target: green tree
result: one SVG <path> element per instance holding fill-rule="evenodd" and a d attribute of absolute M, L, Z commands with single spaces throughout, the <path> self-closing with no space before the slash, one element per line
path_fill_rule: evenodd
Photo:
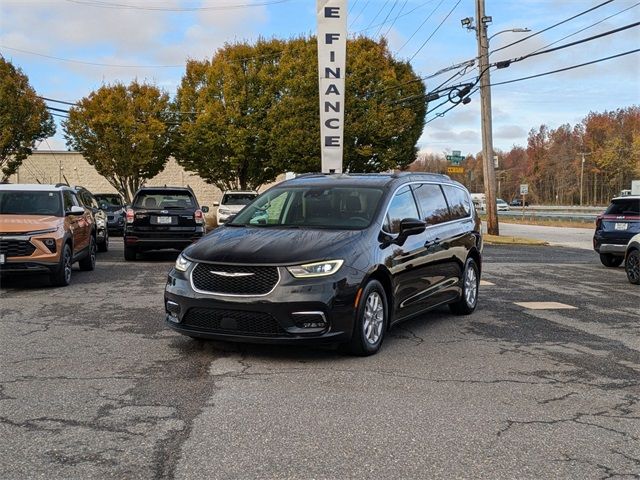
<path fill-rule="evenodd" d="M 47 110 L 44 101 L 37 96 L 35 90 L 30 86 L 27 76 L 19 69 L 0 56 L 0 179 L 4 181 L 15 172 L 26 157 L 31 154 L 36 142 L 42 140 L 55 134 L 55 126 L 52 116 Z"/>
<path fill-rule="evenodd" d="M 65 137 L 69 146 L 83 154 L 84 158 L 122 194 L 129 203 L 134 193 L 146 180 L 153 177 L 163 169 L 170 155 L 171 116 L 169 96 L 154 86 L 133 82 L 129 85 L 117 84 L 104 86 L 78 102 L 69 112 L 69 119 L 64 122 Z"/>
<path fill-rule="evenodd" d="M 175 107 L 182 120 L 175 138 L 175 157 L 180 164 L 222 189 L 237 188 L 256 188 L 286 171 L 320 171 L 320 148 L 317 49 L 315 38 L 298 38 L 286 41 L 276 40 L 259 40 L 255 45 L 241 44 L 227 45 L 217 52 L 211 61 L 190 61 L 178 92 Z M 347 50 L 344 167 L 347 171 L 374 172 L 397 168 L 404 169 L 415 160 L 417 151 L 415 146 L 424 125 L 425 106 L 423 102 L 405 106 L 395 100 L 424 94 L 425 88 L 408 63 L 395 60 L 390 53 L 385 40 L 378 42 L 362 37 L 348 42 Z"/>

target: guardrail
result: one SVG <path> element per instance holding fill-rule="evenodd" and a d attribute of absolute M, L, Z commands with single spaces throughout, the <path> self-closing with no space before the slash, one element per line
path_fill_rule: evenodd
<path fill-rule="evenodd" d="M 497 215 L 507 217 L 530 219 L 532 220 L 539 219 L 562 220 L 568 221 L 587 222 L 594 222 L 599 213 L 560 212 L 533 210 L 529 207 L 525 208 L 524 212 L 520 209 L 512 208 L 514 209 L 507 211 L 499 211 Z"/>

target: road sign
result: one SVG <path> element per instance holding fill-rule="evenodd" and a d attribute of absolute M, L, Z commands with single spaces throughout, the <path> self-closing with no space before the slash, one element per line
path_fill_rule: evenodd
<path fill-rule="evenodd" d="M 528 190 L 528 184 L 521 184 L 520 187 L 520 195 L 526 195 L 529 193 Z"/>
<path fill-rule="evenodd" d="M 447 169 L 447 173 L 452 174 L 463 174 L 464 172 L 464 167 L 458 166 L 449 166 Z"/>
<path fill-rule="evenodd" d="M 460 155 L 460 151 L 454 151 L 453 150 L 452 155 L 446 155 L 446 158 L 452 165 L 457 166 L 464 160 L 464 157 Z"/>

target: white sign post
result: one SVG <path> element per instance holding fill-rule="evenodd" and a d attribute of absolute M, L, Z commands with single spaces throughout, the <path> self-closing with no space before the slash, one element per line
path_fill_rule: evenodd
<path fill-rule="evenodd" d="M 522 216 L 524 219 L 524 214 L 526 202 L 526 196 L 528 193 L 528 184 L 520 184 L 520 193 L 522 197 Z"/>
<path fill-rule="evenodd" d="M 342 173 L 343 165 L 345 89 L 346 57 L 347 16 L 347 0 L 317 0 L 318 42 L 319 89 L 320 107 L 321 154 L 321 168 L 323 173 Z"/>

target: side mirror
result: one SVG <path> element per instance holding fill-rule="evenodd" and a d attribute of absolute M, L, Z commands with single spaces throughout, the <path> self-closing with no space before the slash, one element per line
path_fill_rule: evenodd
<path fill-rule="evenodd" d="M 233 220 L 236 216 L 236 214 L 233 214 L 228 216 L 226 221 L 224 222 L 227 223 Z"/>
<path fill-rule="evenodd" d="M 426 228 L 426 222 L 418 219 L 412 218 L 406 218 L 400 221 L 400 226 L 399 237 L 405 238 L 409 236 L 419 234 L 424 232 Z"/>
<path fill-rule="evenodd" d="M 218 201 L 214 201 L 213 206 L 215 207 L 219 207 L 220 203 Z"/>
<path fill-rule="evenodd" d="M 202 205 L 201 210 L 204 213 L 208 213 L 209 211 L 209 207 L 207 206 L 203 206 Z"/>
<path fill-rule="evenodd" d="M 72 206 L 66 213 L 66 215 L 83 215 L 85 212 L 84 208 L 79 206 Z"/>

